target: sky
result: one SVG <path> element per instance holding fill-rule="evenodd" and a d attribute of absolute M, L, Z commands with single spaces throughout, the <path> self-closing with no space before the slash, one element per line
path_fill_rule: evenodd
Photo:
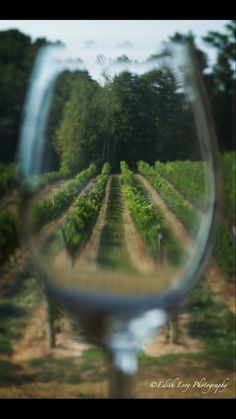
<path fill-rule="evenodd" d="M 0 20 L 0 30 L 4 30 L 12 28 L 16 28 L 29 35 L 34 39 L 38 37 L 45 37 L 52 41 L 59 40 L 63 41 L 66 45 L 75 47 L 79 50 L 85 48 L 90 49 L 95 48 L 106 49 L 117 48 L 117 52 L 130 51 L 134 50 L 142 52 L 145 54 L 156 52 L 161 42 L 177 31 L 183 33 L 187 33 L 190 29 L 196 36 L 196 40 L 199 46 L 205 48 L 201 39 L 209 30 L 222 31 L 228 20 Z"/>

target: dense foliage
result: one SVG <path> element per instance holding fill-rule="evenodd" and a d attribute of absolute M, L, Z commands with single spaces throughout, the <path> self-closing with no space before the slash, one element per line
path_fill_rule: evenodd
<path fill-rule="evenodd" d="M 219 222 L 217 238 L 214 251 L 215 256 L 217 261 L 225 273 L 232 276 L 235 272 L 235 245 L 236 241 L 235 218 L 235 175 L 236 177 L 235 168 L 236 167 L 235 160 L 235 153 L 228 153 L 223 154 L 221 158 L 222 164 L 223 185 L 222 208 L 222 213 Z"/>
<path fill-rule="evenodd" d="M 217 133 L 221 150 L 223 153 L 223 151 L 235 149 L 235 76 L 235 60 L 236 40 L 235 36 L 236 28 L 236 20 L 232 20 L 225 25 L 225 31 L 221 33 L 210 31 L 203 39 L 207 45 L 214 48 L 217 56 L 216 62 L 211 70 L 208 74 L 205 74 L 205 80 L 211 103 L 216 126 Z"/>
<path fill-rule="evenodd" d="M 15 174 L 15 166 L 16 165 L 12 164 L 7 165 L 0 163 L 0 197 L 10 192 L 16 188 L 17 186 L 17 182 Z"/>
<path fill-rule="evenodd" d="M 236 168 L 236 164 L 235 153 L 228 152 L 223 154 L 221 158 L 222 165 L 223 183 L 223 211 L 226 218 L 228 218 L 231 223 L 235 223 L 235 190 Z"/>
<path fill-rule="evenodd" d="M 30 37 L 15 29 L 4 31 L 0 31 L 0 118 L 0 160 L 5 163 L 13 162 L 15 159 L 23 106 L 33 65 L 38 51 L 40 47 L 46 44 L 46 39 L 42 38 L 32 41 Z"/>
<path fill-rule="evenodd" d="M 92 161 L 101 166 L 104 161 L 110 162 L 112 170 L 119 171 L 119 161 L 126 160 L 132 169 L 136 169 L 136 161 L 142 158 L 151 163 L 155 161 L 157 155 L 163 161 L 178 158 L 196 158 L 198 154 L 196 143 L 195 132 L 193 128 L 193 115 L 183 95 L 176 92 L 176 83 L 170 71 L 155 70 L 140 76 L 126 72 L 116 75 L 113 80 L 101 85 L 86 74 L 82 74 L 74 81 L 72 90 L 69 98 L 65 105 L 62 118 L 55 135 L 55 146 L 61 162 L 61 169 L 74 173 L 78 168 L 82 169 Z"/>
<path fill-rule="evenodd" d="M 220 368 L 227 368 L 231 370 L 235 370 L 235 314 L 229 310 L 224 301 L 213 293 L 210 286 L 205 277 L 204 277 L 199 282 L 190 297 L 190 307 L 193 324 L 192 323 L 193 335 L 194 335 L 202 338 L 205 352 L 209 361 Z"/>
<path fill-rule="evenodd" d="M 9 210 L 0 209 L 0 264 L 3 264 L 14 251 L 15 251 L 19 244 L 18 240 L 17 227 L 17 218 L 16 214 Z"/>

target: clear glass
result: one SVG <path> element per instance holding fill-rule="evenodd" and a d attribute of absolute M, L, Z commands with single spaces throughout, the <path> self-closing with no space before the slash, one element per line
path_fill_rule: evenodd
<path fill-rule="evenodd" d="M 21 205 L 22 237 L 26 242 L 34 259 L 37 275 L 45 281 L 49 290 L 82 325 L 89 340 L 103 346 L 108 353 L 112 372 L 111 393 L 113 397 L 130 397 L 128 378 L 137 370 L 137 353 L 167 320 L 169 315 L 192 287 L 203 269 L 211 248 L 220 190 L 217 152 L 213 123 L 194 53 L 188 45 L 173 43 L 165 46 L 160 53 L 142 60 L 123 56 L 117 58 L 114 51 L 82 53 L 80 57 L 62 47 L 46 47 L 40 52 L 34 69 L 24 112 L 19 153 L 19 172 L 21 183 Z"/>

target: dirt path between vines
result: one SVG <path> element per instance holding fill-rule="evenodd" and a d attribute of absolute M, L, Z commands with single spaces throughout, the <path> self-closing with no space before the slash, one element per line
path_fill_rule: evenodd
<path fill-rule="evenodd" d="M 169 222 L 173 231 L 177 238 L 181 240 L 185 247 L 191 246 L 192 242 L 192 241 L 188 233 L 182 224 L 175 215 L 168 207 L 164 201 L 162 199 L 156 190 L 143 175 L 139 174 L 135 175 L 142 183 L 150 195 L 151 198 L 154 204 L 155 204 L 160 208 L 168 222 Z"/>
<path fill-rule="evenodd" d="M 149 254 L 145 245 L 144 241 L 138 232 L 134 224 L 124 199 L 122 200 L 123 208 L 123 215 L 124 225 L 125 241 L 127 249 L 131 262 L 136 269 L 140 272 L 146 274 L 150 274 L 154 273 L 157 269 L 158 265 Z M 124 196 L 123 189 L 122 187 L 122 196 Z"/>
<path fill-rule="evenodd" d="M 72 332 L 69 319 L 65 316 L 61 321 L 61 331 L 56 334 L 56 348 L 49 348 L 47 334 L 47 321 L 45 303 L 43 300 L 31 314 L 28 324 L 26 327 L 22 338 L 16 341 L 13 355 L 10 356 L 10 360 L 14 362 L 19 362 L 33 359 L 49 357 L 57 358 L 70 357 L 78 357 L 87 349 L 92 346 L 85 342 L 79 336 Z"/>

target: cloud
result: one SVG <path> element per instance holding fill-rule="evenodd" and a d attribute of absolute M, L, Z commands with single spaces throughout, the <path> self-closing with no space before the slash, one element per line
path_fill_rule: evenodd
<path fill-rule="evenodd" d="M 122 42 L 116 45 L 116 48 L 120 48 L 118 49 L 125 48 L 133 48 L 133 46 L 129 41 L 126 41 Z"/>
<path fill-rule="evenodd" d="M 86 40 L 85 43 L 85 47 L 88 48 L 92 48 L 97 46 L 97 44 L 95 40 Z"/>

